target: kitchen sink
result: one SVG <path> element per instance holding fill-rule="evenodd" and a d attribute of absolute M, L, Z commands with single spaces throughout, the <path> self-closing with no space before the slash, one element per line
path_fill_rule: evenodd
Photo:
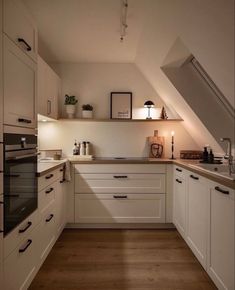
<path fill-rule="evenodd" d="M 192 166 L 196 168 L 204 170 L 210 173 L 212 173 L 216 175 L 224 177 L 231 180 L 235 180 L 235 174 L 229 174 L 229 168 L 227 164 L 189 164 Z"/>

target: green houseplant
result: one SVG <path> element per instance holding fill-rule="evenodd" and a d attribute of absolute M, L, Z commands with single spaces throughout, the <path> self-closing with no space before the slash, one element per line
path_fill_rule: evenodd
<path fill-rule="evenodd" d="M 89 104 L 86 104 L 82 105 L 82 117 L 85 118 L 92 118 L 93 116 L 93 106 Z"/>
<path fill-rule="evenodd" d="M 66 108 L 66 112 L 68 116 L 69 119 L 74 118 L 74 117 L 76 110 L 76 105 L 78 101 L 75 96 L 70 96 L 66 94 L 65 97 L 65 103 L 64 103 Z"/>

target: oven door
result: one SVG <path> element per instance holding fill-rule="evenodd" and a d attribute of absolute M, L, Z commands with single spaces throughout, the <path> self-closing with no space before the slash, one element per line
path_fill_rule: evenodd
<path fill-rule="evenodd" d="M 4 168 L 4 235 L 8 234 L 12 230 L 28 216 L 37 208 L 37 178 L 36 174 L 37 170 L 37 155 L 36 151 L 30 150 L 30 153 L 27 153 L 25 149 L 24 155 L 12 157 L 5 157 Z"/>

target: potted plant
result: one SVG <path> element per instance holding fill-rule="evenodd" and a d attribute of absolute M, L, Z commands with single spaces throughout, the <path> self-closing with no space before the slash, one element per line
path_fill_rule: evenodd
<path fill-rule="evenodd" d="M 65 100 L 66 112 L 68 116 L 69 119 L 74 118 L 75 113 L 76 109 L 76 108 L 75 104 L 76 105 L 78 101 L 75 96 L 70 96 L 66 94 L 65 96 Z"/>
<path fill-rule="evenodd" d="M 82 106 L 82 117 L 85 118 L 92 118 L 93 116 L 93 106 L 90 105 L 90 104 L 86 104 Z"/>

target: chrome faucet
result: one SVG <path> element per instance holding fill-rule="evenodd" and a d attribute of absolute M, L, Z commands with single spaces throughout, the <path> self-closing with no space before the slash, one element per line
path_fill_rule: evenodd
<path fill-rule="evenodd" d="M 235 173 L 233 166 L 233 162 L 232 149 L 232 143 L 230 138 L 224 137 L 225 138 L 220 138 L 221 143 L 222 142 L 226 141 L 227 143 L 227 148 L 226 153 L 224 157 L 224 158 L 228 160 L 229 171 L 229 175 L 232 175 L 230 174 Z"/>

